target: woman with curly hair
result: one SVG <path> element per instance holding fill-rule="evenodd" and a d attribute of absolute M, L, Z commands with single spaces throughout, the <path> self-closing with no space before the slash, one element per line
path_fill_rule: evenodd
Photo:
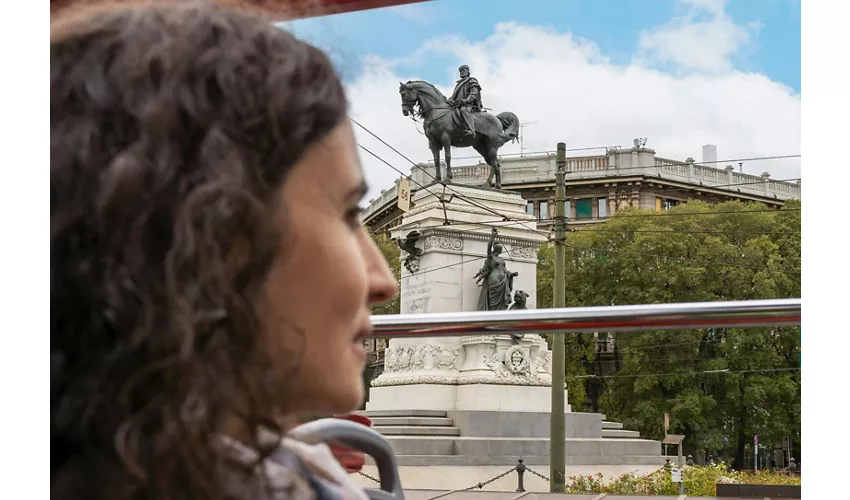
<path fill-rule="evenodd" d="M 340 414 L 356 409 L 363 397 L 364 337 L 370 333 L 370 305 L 391 299 L 397 291 L 394 277 L 360 221 L 359 203 L 366 190 L 341 83 L 324 54 L 258 17 L 196 3 L 101 10 L 53 22 L 51 38 L 51 493 L 53 499 L 239 500 L 364 497 L 325 448 L 284 439 L 285 423 L 305 415 Z M 273 462 L 266 457 L 280 445 L 284 450 Z"/>

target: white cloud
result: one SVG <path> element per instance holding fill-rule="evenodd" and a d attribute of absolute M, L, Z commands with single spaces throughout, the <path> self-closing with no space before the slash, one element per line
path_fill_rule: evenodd
<path fill-rule="evenodd" d="M 405 5 L 396 6 L 385 9 L 389 12 L 400 17 L 405 20 L 417 22 L 423 24 L 429 24 L 436 20 L 437 14 L 432 5 L 425 9 L 425 6 L 418 4 L 407 4 Z"/>
<path fill-rule="evenodd" d="M 759 22 L 750 23 L 745 27 L 737 25 L 725 12 L 725 0 L 678 0 L 687 10 L 683 16 L 671 19 L 668 23 L 640 33 L 639 38 L 639 57 L 650 63 L 671 64 L 680 71 L 719 72 L 730 71 L 733 67 L 732 58 L 757 35 L 762 26 Z"/>
<path fill-rule="evenodd" d="M 530 151 L 553 150 L 558 141 L 565 141 L 569 148 L 614 145 L 629 147 L 634 137 L 648 137 L 648 144 L 659 156 L 681 160 L 691 155 L 699 161 L 703 144 L 718 145 L 718 160 L 800 153 L 800 98 L 791 89 L 764 76 L 732 70 L 711 73 L 669 74 L 634 63 L 628 66 L 613 66 L 592 42 L 542 28 L 509 23 L 498 25 L 491 37 L 475 44 L 454 36 L 427 41 L 415 56 L 425 57 L 436 52 L 450 55 L 454 62 L 445 68 L 445 80 L 432 82 L 445 93 L 451 92 L 458 63 L 467 63 L 482 84 L 484 104 L 495 112 L 514 111 L 522 122 L 535 122 L 525 132 L 525 148 Z M 417 163 L 432 159 L 425 138 L 417 131 L 417 126 L 401 114 L 398 82 L 417 78 L 417 74 L 399 74 L 394 63 L 372 56 L 363 60 L 364 72 L 348 86 L 352 116 Z M 768 170 L 774 179 L 799 178 L 800 162 L 796 160 L 744 162 L 744 172 L 758 174 Z M 390 187 L 398 174 L 364 152 L 361 156 L 374 196 L 379 189 Z M 406 173 L 410 164 L 356 126 L 358 141 Z M 455 165 L 473 163 L 478 160 L 460 161 L 456 158 L 476 155 L 472 149 L 454 149 Z M 504 145 L 501 154 L 520 152 L 517 144 Z"/>

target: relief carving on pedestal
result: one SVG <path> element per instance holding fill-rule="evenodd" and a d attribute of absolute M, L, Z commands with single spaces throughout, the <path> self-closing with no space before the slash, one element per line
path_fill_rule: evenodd
<path fill-rule="evenodd" d="M 437 369 L 442 370 L 449 370 L 454 369 L 460 350 L 459 346 L 435 344 L 423 344 L 421 345 L 403 345 L 387 349 L 385 360 L 385 372 L 402 372 Z"/>
<path fill-rule="evenodd" d="M 425 239 L 424 246 L 424 250 L 433 249 L 439 249 L 457 251 L 463 250 L 463 240 L 460 238 L 438 235 L 430 235 Z"/>
<path fill-rule="evenodd" d="M 537 251 L 535 246 L 514 246 L 509 253 L 513 258 L 533 259 L 537 259 Z"/>

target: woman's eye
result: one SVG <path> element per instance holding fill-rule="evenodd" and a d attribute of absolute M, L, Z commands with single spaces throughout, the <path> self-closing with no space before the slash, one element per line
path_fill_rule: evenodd
<path fill-rule="evenodd" d="M 347 223 L 356 228 L 361 226 L 363 222 L 363 215 L 364 209 L 360 207 L 355 207 L 346 212 L 346 219 Z"/>

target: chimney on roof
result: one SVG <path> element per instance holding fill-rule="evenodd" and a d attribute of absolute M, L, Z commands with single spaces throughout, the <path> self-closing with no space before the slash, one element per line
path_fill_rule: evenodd
<path fill-rule="evenodd" d="M 716 167 L 717 159 L 717 145 L 709 145 L 702 146 L 702 161 L 703 165 L 712 167 Z"/>

